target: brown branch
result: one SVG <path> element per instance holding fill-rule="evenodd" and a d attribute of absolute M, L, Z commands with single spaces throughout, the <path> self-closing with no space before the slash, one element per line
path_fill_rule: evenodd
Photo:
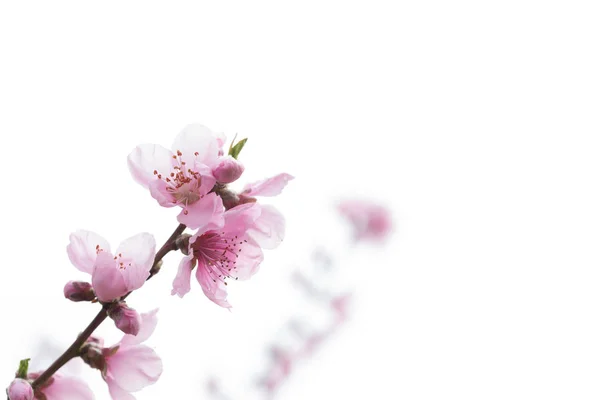
<path fill-rule="evenodd" d="M 66 349 L 64 353 L 60 356 L 41 374 L 33 381 L 32 386 L 34 390 L 38 388 L 42 385 L 56 372 L 70 360 L 79 356 L 79 352 L 81 347 L 92 334 L 102 323 L 108 317 L 107 310 L 111 303 L 103 303 L 102 308 L 90 323 L 71 345 Z M 186 228 L 185 224 L 180 224 L 156 254 L 150 273 L 148 280 L 158 273 L 159 269 L 157 267 L 166 254 L 173 250 L 177 250 L 175 244 L 175 240 L 183 233 Z M 132 293 L 131 291 L 121 298 L 123 300 Z"/>

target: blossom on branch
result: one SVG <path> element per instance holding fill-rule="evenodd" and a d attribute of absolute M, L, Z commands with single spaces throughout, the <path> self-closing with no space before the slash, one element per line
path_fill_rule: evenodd
<path fill-rule="evenodd" d="M 129 292 L 140 288 L 145 282 L 149 275 L 154 261 L 155 251 L 155 241 L 153 236 L 147 233 L 141 233 L 127 239 L 120 244 L 114 255 L 111 253 L 110 246 L 106 240 L 94 232 L 80 230 L 70 234 L 70 242 L 66 249 L 70 260 L 75 267 L 81 271 L 91 274 L 92 278 L 92 287 L 99 301 L 108 302 L 118 299 Z"/>

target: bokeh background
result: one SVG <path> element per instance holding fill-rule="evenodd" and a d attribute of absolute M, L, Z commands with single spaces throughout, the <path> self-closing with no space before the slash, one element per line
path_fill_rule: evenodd
<path fill-rule="evenodd" d="M 165 371 L 158 383 L 135 395 L 138 399 L 207 398 L 206 380 L 213 375 L 234 399 L 261 398 L 252 382 L 265 365 L 266 344 L 274 339 L 286 341 L 280 326 L 293 314 L 320 323 L 320 314 L 290 282 L 292 271 L 310 267 L 310 253 L 319 245 L 335 257 L 337 269 L 322 280 L 331 287 L 355 292 L 351 318 L 313 357 L 298 365 L 277 398 L 490 399 L 596 399 L 600 394 L 599 252 L 600 201 L 599 178 L 600 9 L 594 1 L 306 1 L 298 2 L 267 1 L 129 2 L 24 1 L 0 3 L 0 217 L 2 224 L 0 375 L 7 386 L 20 358 L 61 352 L 96 313 L 95 306 L 70 303 L 61 297 L 65 281 L 85 277 L 70 265 L 65 249 L 70 232 L 80 228 L 97 231 L 114 243 L 141 231 L 152 232 L 161 244 L 175 227 L 175 210 L 162 209 L 130 178 L 125 157 L 140 142 L 168 145 L 184 126 L 195 121 L 228 135 L 250 138 L 240 158 L 246 166 L 244 183 L 286 171 L 296 177 L 279 197 L 270 199 L 288 218 L 287 238 L 279 249 L 267 252 L 262 269 L 252 280 L 230 285 L 231 313 L 206 300 L 197 285 L 185 299 L 170 296 L 170 285 L 179 257 L 169 254 L 162 272 L 129 301 L 138 311 L 161 307 L 159 327 L 150 342 L 163 358 Z M 396 227 L 385 244 L 350 246 L 349 231 L 334 210 L 335 201 L 345 197 L 373 198 L 391 209 Z M 109 397 L 98 374 L 75 362 L 67 368 L 87 378 L 101 400 Z M 108 322 L 98 331 L 110 341 L 121 337 Z"/>

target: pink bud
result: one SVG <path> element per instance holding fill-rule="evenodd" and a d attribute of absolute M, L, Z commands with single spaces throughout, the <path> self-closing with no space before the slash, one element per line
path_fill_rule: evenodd
<path fill-rule="evenodd" d="M 7 392 L 9 400 L 33 400 L 34 396 L 32 387 L 29 382 L 23 379 L 17 378 L 10 384 Z"/>
<path fill-rule="evenodd" d="M 223 183 L 230 183 L 236 181 L 242 174 L 245 168 L 241 163 L 231 156 L 227 156 L 222 158 L 218 164 L 214 167 L 212 171 L 213 175 L 218 182 Z"/>
<path fill-rule="evenodd" d="M 134 336 L 138 334 L 142 320 L 140 315 L 133 309 L 127 306 L 125 302 L 114 303 L 109 309 L 108 312 L 109 317 L 114 320 L 116 327 L 126 334 L 134 335 Z"/>
<path fill-rule="evenodd" d="M 86 301 L 92 301 L 96 296 L 91 284 L 87 282 L 77 281 L 69 281 L 64 288 L 64 294 L 65 298 L 75 302 Z"/>

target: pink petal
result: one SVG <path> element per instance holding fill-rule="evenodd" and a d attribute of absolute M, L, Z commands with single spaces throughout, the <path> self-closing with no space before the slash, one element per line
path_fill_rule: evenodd
<path fill-rule="evenodd" d="M 149 272 L 153 264 L 155 255 L 155 249 L 156 245 L 154 237 L 148 233 L 140 233 L 123 241 L 119 246 L 117 250 L 117 263 L 123 263 L 123 267 L 120 270 L 122 274 L 129 291 L 140 288 L 145 282 L 149 275 Z"/>
<path fill-rule="evenodd" d="M 171 296 L 177 294 L 181 298 L 190 291 L 190 287 L 191 273 L 194 267 L 193 258 L 189 256 L 185 257 L 181 260 L 177 274 L 173 282 L 173 288 L 171 292 Z"/>
<path fill-rule="evenodd" d="M 94 232 L 83 230 L 79 230 L 69 235 L 70 242 L 66 249 L 70 260 L 75 267 L 81 271 L 91 274 L 93 269 L 97 254 L 97 246 L 105 251 L 110 252 L 110 245 L 104 238 Z"/>
<path fill-rule="evenodd" d="M 167 149 L 159 145 L 151 144 L 141 144 L 134 149 L 129 155 L 127 160 L 129 169 L 135 181 L 143 186 L 147 188 L 151 182 L 158 180 L 154 173 L 155 169 L 158 173 L 165 174 L 171 173 L 172 167 L 172 153 Z"/>
<path fill-rule="evenodd" d="M 222 199 L 214 193 L 212 193 L 205 196 L 201 199 L 190 205 L 184 208 L 178 216 L 178 221 L 191 229 L 196 229 L 210 225 L 215 227 L 215 229 L 223 226 L 223 213 L 224 209 Z"/>
<path fill-rule="evenodd" d="M 294 177 L 286 173 L 282 173 L 273 177 L 249 184 L 245 186 L 242 192 L 243 195 L 254 196 L 275 196 L 281 193 L 281 192 L 290 180 L 294 179 Z"/>
<path fill-rule="evenodd" d="M 134 392 L 154 383 L 158 380 L 163 370 L 162 362 L 160 358 L 153 349 L 145 345 L 136 345 L 132 346 L 123 346 L 113 355 L 107 358 L 108 372 L 111 378 L 119 387 L 128 392 Z"/>
<path fill-rule="evenodd" d="M 112 400 L 136 400 L 136 398 L 128 392 L 123 389 L 117 384 L 113 378 L 107 378 L 106 381 L 108 386 L 110 397 L 111 395 Z"/>
<path fill-rule="evenodd" d="M 240 205 L 228 210 L 224 213 L 224 225 L 223 229 L 228 232 L 241 231 L 245 231 L 250 227 L 254 225 L 256 219 L 260 216 L 261 210 L 261 206 L 256 203 L 248 203 Z"/>
<path fill-rule="evenodd" d="M 55 373 L 52 384 L 42 389 L 43 394 L 45 395 L 47 400 L 93 400 L 95 399 L 94 395 L 86 383 L 79 379 L 73 377 L 63 376 Z"/>
<path fill-rule="evenodd" d="M 179 150 L 182 154 L 181 158 L 190 168 L 196 164 L 204 164 L 211 167 L 215 162 L 218 156 L 219 148 L 219 142 L 216 135 L 208 128 L 199 124 L 192 124 L 184 128 L 175 139 L 172 148 L 174 154 Z M 198 153 L 197 157 L 194 153 Z"/>
<path fill-rule="evenodd" d="M 196 277 L 205 295 L 216 304 L 225 308 L 231 308 L 231 306 L 226 299 L 227 297 L 226 285 L 220 280 L 214 280 L 207 271 L 206 266 L 202 265 L 199 260 L 196 273 Z"/>
<path fill-rule="evenodd" d="M 99 300 L 104 301 L 111 301 L 120 297 L 127 293 L 128 289 L 123 276 L 116 264 L 116 262 L 113 257 L 109 252 L 103 251 L 98 254 L 92 273 L 92 285 Z"/>
<path fill-rule="evenodd" d="M 262 248 L 269 249 L 274 249 L 283 241 L 285 234 L 285 218 L 276 208 L 270 205 L 261 205 L 261 215 L 254 221 L 254 225 L 247 232 L 259 243 Z"/>
<path fill-rule="evenodd" d="M 142 313 L 141 316 L 142 321 L 140 326 L 140 330 L 136 336 L 130 335 L 124 335 L 120 342 L 121 346 L 130 346 L 137 345 L 147 340 L 151 336 L 155 329 L 157 325 L 157 316 L 158 308 L 146 313 Z"/>
<path fill-rule="evenodd" d="M 171 193 L 167 189 L 167 185 L 165 181 L 159 180 L 157 179 L 149 183 L 149 188 L 151 196 L 158 201 L 159 204 L 164 207 L 172 207 L 176 205 L 176 202 Z"/>
<path fill-rule="evenodd" d="M 261 262 L 265 259 L 261 248 L 256 241 L 246 234 L 242 234 L 238 239 L 243 243 L 241 252 L 237 253 L 236 264 L 237 268 L 228 273 L 232 276 L 242 280 L 250 279 L 249 278 L 258 272 Z"/>

